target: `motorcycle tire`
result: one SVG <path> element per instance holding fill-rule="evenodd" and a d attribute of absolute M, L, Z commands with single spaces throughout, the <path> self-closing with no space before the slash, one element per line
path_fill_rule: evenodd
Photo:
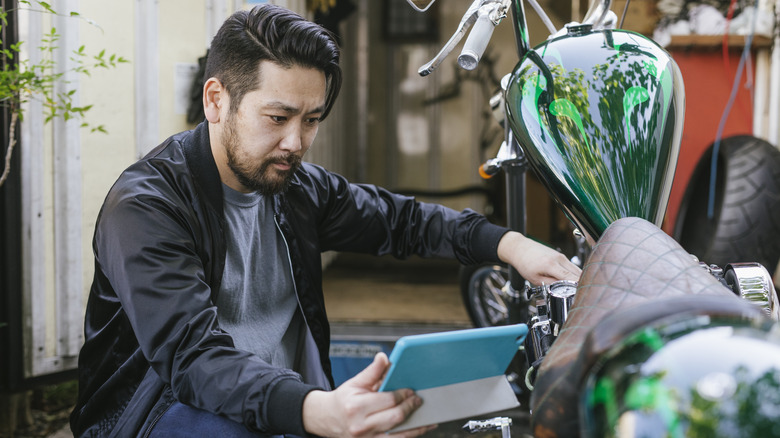
<path fill-rule="evenodd" d="M 477 265 L 461 266 L 459 273 L 461 296 L 471 321 L 475 327 L 485 327 L 505 325 L 510 324 L 508 307 L 510 303 L 504 298 L 501 289 L 509 279 L 508 267 L 497 264 L 481 264 Z"/>
<path fill-rule="evenodd" d="M 777 268 L 780 257 L 780 150 L 765 141 L 752 136 L 734 136 L 722 140 L 717 159 L 714 213 L 712 219 L 708 218 L 708 203 L 713 147 L 706 152 L 697 165 L 685 193 L 674 229 L 673 237 L 688 251 L 704 262 L 722 267 L 731 262 L 759 262 L 772 274 Z"/>

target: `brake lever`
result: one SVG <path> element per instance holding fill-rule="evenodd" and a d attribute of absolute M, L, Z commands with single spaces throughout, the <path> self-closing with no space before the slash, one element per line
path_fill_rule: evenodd
<path fill-rule="evenodd" d="M 476 22 L 479 9 L 486 0 L 474 0 L 464 15 L 455 32 L 434 58 L 424 65 L 419 68 L 418 74 L 423 77 L 428 75 L 441 65 L 444 60 L 454 49 L 472 25 Z"/>

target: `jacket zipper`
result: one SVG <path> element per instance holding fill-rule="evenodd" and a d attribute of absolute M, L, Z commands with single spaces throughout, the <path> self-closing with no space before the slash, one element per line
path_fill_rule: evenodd
<path fill-rule="evenodd" d="M 323 366 L 321 362 L 321 354 L 315 340 L 313 338 L 313 334 L 312 332 L 298 292 L 293 267 L 289 244 L 278 221 L 278 215 L 274 213 L 274 221 L 285 245 L 292 283 L 299 310 L 303 319 L 306 332 L 305 337 L 311 336 L 316 350 L 310 353 L 316 354 L 317 365 L 322 374 L 323 384 L 326 388 L 330 389 L 331 385 L 328 381 L 328 379 L 324 372 Z M 304 341 L 303 349 L 307 350 L 306 341 Z M 302 364 L 305 368 L 307 366 Z"/>
<path fill-rule="evenodd" d="M 289 266 L 290 274 L 297 303 L 307 329 L 310 330 L 306 315 L 303 308 L 298 292 L 291 258 L 289 245 L 280 225 L 278 221 L 278 214 L 274 214 L 274 222 L 276 227 L 279 232 L 286 249 L 288 265 Z"/>

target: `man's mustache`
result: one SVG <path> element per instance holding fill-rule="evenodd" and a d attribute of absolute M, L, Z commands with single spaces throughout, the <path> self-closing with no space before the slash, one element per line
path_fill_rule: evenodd
<path fill-rule="evenodd" d="M 300 156 L 293 154 L 289 154 L 284 156 L 268 158 L 267 163 L 270 164 L 285 164 L 293 167 L 299 165 L 302 161 Z"/>

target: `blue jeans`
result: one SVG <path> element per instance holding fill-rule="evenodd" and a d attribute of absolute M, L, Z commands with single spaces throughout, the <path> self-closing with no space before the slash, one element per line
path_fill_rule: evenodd
<path fill-rule="evenodd" d="M 263 435 L 249 431 L 244 425 L 212 413 L 191 407 L 176 401 L 162 416 L 153 427 L 148 438 L 172 438 L 209 437 L 232 438 L 256 438 Z"/>

